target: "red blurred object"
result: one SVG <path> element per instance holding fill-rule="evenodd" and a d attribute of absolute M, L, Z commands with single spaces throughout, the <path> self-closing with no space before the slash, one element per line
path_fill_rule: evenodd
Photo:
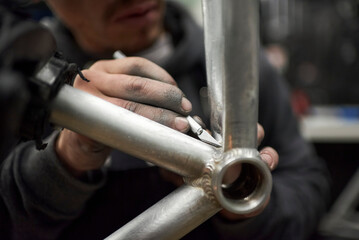
<path fill-rule="evenodd" d="M 299 117 L 304 115 L 308 114 L 310 105 L 310 101 L 308 96 L 303 90 L 299 89 L 296 89 L 292 91 L 291 96 L 291 102 L 294 113 Z"/>

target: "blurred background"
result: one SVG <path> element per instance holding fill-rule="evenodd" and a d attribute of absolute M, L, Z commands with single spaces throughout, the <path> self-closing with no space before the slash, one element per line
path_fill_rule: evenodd
<path fill-rule="evenodd" d="M 358 50 L 359 44 L 359 0 L 261 0 L 261 32 L 262 44 L 268 51 L 270 59 L 274 64 L 286 77 L 293 92 L 300 91 L 310 104 L 321 105 L 355 104 L 359 103 L 359 95 L 357 91 L 359 83 L 355 78 L 359 72 Z M 201 0 L 175 0 L 186 5 L 197 21 L 202 25 Z M 301 113 L 305 113 L 305 109 L 301 109 Z"/>
<path fill-rule="evenodd" d="M 359 0 L 260 0 L 260 24 L 261 42 L 270 62 L 283 76 L 290 90 L 292 105 L 300 123 L 300 128 L 303 135 L 308 141 L 312 142 L 319 156 L 323 158 L 327 163 L 333 179 L 333 187 L 331 208 L 322 222 L 317 235 L 312 239 L 359 239 L 359 161 L 357 155 L 359 147 L 359 83 L 358 79 L 359 67 Z M 202 25 L 202 19 L 201 0 L 175 0 L 186 6 L 200 25 Z M 34 19 L 40 19 L 50 13 L 41 1 L 40 3 L 26 8 L 27 12 L 31 14 Z"/>

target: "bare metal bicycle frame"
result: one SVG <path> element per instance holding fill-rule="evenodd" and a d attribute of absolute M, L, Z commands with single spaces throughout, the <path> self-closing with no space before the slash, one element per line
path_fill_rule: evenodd
<path fill-rule="evenodd" d="M 211 108 L 211 125 L 215 138 L 222 143 L 222 148 L 216 148 L 191 137 L 164 126 L 69 86 L 63 87 L 54 101 L 52 108 L 51 121 L 56 124 L 85 135 L 100 142 L 174 172 L 183 176 L 185 184 L 108 237 L 108 239 L 179 239 L 222 209 L 241 214 L 247 214 L 257 210 L 264 205 L 270 194 L 272 183 L 270 171 L 260 158 L 257 148 L 258 64 L 259 33 L 258 26 L 258 0 L 202 0 L 203 8 L 208 82 Z M 241 164 L 242 168 L 240 178 L 231 184 L 223 184 L 224 174 L 232 167 Z"/>

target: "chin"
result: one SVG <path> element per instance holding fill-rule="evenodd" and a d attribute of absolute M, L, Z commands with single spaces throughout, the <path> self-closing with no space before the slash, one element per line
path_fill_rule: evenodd
<path fill-rule="evenodd" d="M 163 32 L 163 28 L 158 28 L 158 27 L 149 31 L 143 31 L 130 34 L 130 33 L 126 34 L 122 34 L 111 42 L 114 43 L 118 43 L 113 46 L 117 49 L 115 50 L 120 50 L 127 55 L 129 55 L 134 54 L 147 49 L 148 48 L 160 37 Z M 128 36 L 125 39 L 124 36 Z"/>

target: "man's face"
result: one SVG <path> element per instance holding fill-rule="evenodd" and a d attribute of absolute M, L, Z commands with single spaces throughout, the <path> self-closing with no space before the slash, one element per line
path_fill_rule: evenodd
<path fill-rule="evenodd" d="M 155 40 L 163 31 L 164 0 L 45 0 L 55 13 L 69 28 L 82 48 L 90 52 L 100 54 L 105 54 L 117 50 L 121 50 L 126 54 L 130 54 L 144 49 L 152 44 Z"/>

